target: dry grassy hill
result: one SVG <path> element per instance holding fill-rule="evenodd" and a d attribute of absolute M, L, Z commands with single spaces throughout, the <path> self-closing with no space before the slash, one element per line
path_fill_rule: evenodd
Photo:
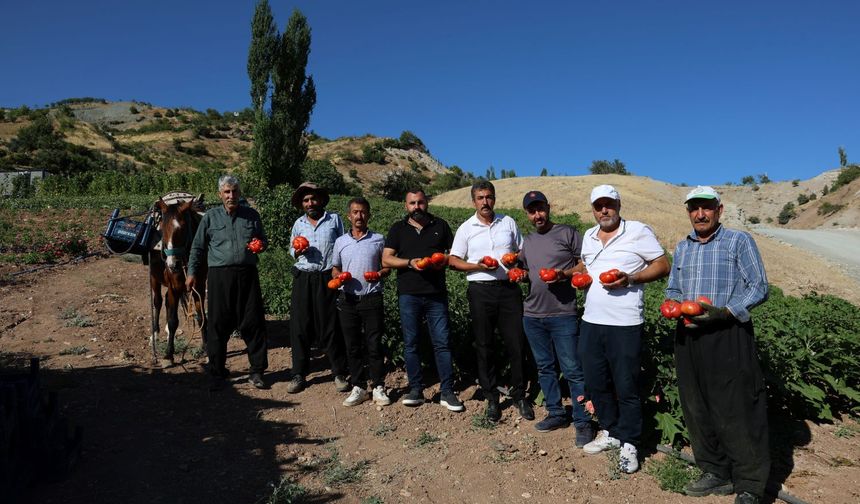
<path fill-rule="evenodd" d="M 501 208 L 519 208 L 524 194 L 530 190 L 540 190 L 546 194 L 556 212 L 576 212 L 588 223 L 594 223 L 589 204 L 590 191 L 595 185 L 609 183 L 619 190 L 622 200 L 621 214 L 628 219 L 646 222 L 653 227 L 664 247 L 671 252 L 677 242 L 690 231 L 690 224 L 683 206 L 684 196 L 690 189 L 643 177 L 612 175 L 590 175 L 566 177 L 523 177 L 493 181 L 497 191 L 497 206 Z M 789 293 L 797 295 L 813 292 L 834 294 L 860 305 L 860 284 L 844 276 L 840 267 L 809 253 L 764 236 L 756 234 L 755 238 L 762 254 L 770 281 Z M 744 196 L 743 191 L 755 192 L 748 187 L 721 188 L 725 210 L 725 224 L 746 229 L 739 215 L 749 214 L 751 208 L 762 209 L 756 197 Z M 471 206 L 469 187 L 438 195 L 433 201 L 434 205 L 465 207 Z M 766 184 L 775 186 L 764 193 L 768 197 L 781 187 L 776 184 Z"/>

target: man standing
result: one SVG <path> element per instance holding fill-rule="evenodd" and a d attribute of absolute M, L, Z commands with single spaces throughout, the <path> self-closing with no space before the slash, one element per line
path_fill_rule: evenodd
<path fill-rule="evenodd" d="M 299 393 L 307 386 L 305 378 L 308 372 L 311 345 L 315 343 L 325 348 L 329 359 L 336 389 L 343 393 L 351 388 L 345 377 L 347 366 L 342 338 L 337 326 L 336 303 L 337 291 L 328 288 L 327 284 L 331 277 L 333 252 L 336 239 L 344 234 L 343 222 L 337 213 L 329 213 L 324 209 L 330 199 L 326 190 L 310 182 L 304 182 L 296 189 L 291 200 L 294 207 L 305 213 L 294 222 L 290 238 L 290 252 L 297 259 L 292 271 L 293 278 L 290 308 L 290 332 L 292 356 L 292 378 L 287 387 L 287 393 Z M 304 237 L 309 245 L 300 249 L 295 249 L 294 242 L 298 236 Z"/>
<path fill-rule="evenodd" d="M 368 229 L 368 222 L 371 216 L 370 203 L 362 196 L 350 200 L 347 206 L 347 217 L 351 224 L 351 230 L 337 239 L 334 246 L 332 275 L 337 278 L 343 272 L 348 272 L 351 278 L 344 282 L 337 302 L 339 319 L 344 336 L 350 372 L 351 393 L 343 402 L 343 406 L 355 406 L 369 399 L 364 362 L 366 356 L 370 373 L 373 403 L 381 406 L 390 405 L 390 400 L 384 389 L 384 361 L 382 343 L 384 330 L 383 287 L 380 279 L 390 274 L 390 269 L 381 267 L 382 252 L 384 247 L 384 239 L 380 234 Z"/>
<path fill-rule="evenodd" d="M 404 354 L 410 390 L 400 401 L 407 406 L 418 406 L 426 402 L 423 393 L 424 386 L 418 349 L 419 326 L 426 319 L 433 348 L 441 387 L 440 404 L 449 410 L 459 412 L 465 409 L 453 391 L 453 370 L 449 339 L 448 301 L 444 265 L 440 268 L 429 266 L 422 268 L 419 259 L 437 253 L 446 253 L 449 249 L 453 238 L 449 223 L 427 212 L 428 200 L 423 189 L 415 188 L 407 191 L 405 198 L 406 217 L 392 225 L 386 238 L 382 262 L 384 267 L 397 269 L 397 284 L 401 324 L 404 340 Z"/>
<path fill-rule="evenodd" d="M 735 504 L 757 504 L 763 497 L 770 466 L 765 385 L 757 355 L 750 310 L 767 299 L 768 287 L 765 270 L 755 242 L 748 233 L 724 228 L 719 222 L 723 209 L 718 193 L 711 187 L 699 186 L 688 193 L 685 201 L 693 231 L 677 245 L 666 296 L 676 300 L 696 300 L 700 295 L 709 298 L 713 304 L 699 302 L 705 313 L 692 318 L 690 325 L 678 323 L 675 347 L 675 358 L 681 404 L 697 464 L 705 474 L 685 488 L 685 493 L 692 496 L 737 493 Z"/>
<path fill-rule="evenodd" d="M 249 382 L 257 388 L 262 389 L 268 387 L 261 377 L 268 365 L 264 310 L 257 268 L 258 258 L 256 254 L 266 248 L 267 241 L 258 212 L 250 207 L 239 205 L 241 193 L 238 179 L 225 174 L 218 180 L 218 193 L 223 205 L 205 212 L 192 244 L 189 259 L 186 287 L 190 293 L 197 282 L 197 269 L 208 265 L 208 329 L 206 347 L 209 360 L 210 390 L 221 389 L 229 373 L 226 367 L 227 342 L 235 328 L 240 331 L 246 345 L 250 367 Z M 260 243 L 255 247 L 248 247 L 255 238 Z"/>
<path fill-rule="evenodd" d="M 472 202 L 477 212 L 462 224 L 455 234 L 451 249 L 450 264 L 454 269 L 467 272 L 468 290 L 472 327 L 476 345 L 479 382 L 487 401 L 486 417 L 493 422 L 498 422 L 501 417 L 493 352 L 494 335 L 497 328 L 502 335 L 511 366 L 511 396 L 522 417 L 528 420 L 534 420 L 534 411 L 525 396 L 523 370 L 524 354 L 524 339 L 522 327 L 522 296 L 519 286 L 508 281 L 505 271 L 498 267 L 498 263 L 487 265 L 482 259 L 488 256 L 498 261 L 504 254 L 519 251 L 523 241 L 516 223 L 511 217 L 494 213 L 495 189 L 491 182 L 482 180 L 474 184 L 471 189 Z"/>
<path fill-rule="evenodd" d="M 633 473 L 639 468 L 637 448 L 642 430 L 642 410 L 639 392 L 639 379 L 644 318 L 644 284 L 665 277 L 669 271 L 669 264 L 664 251 L 650 227 L 640 222 L 620 218 L 620 194 L 611 185 L 600 185 L 593 189 L 590 197 L 596 225 L 588 230 L 583 238 L 582 257 L 585 268 L 595 281 L 587 291 L 580 332 L 579 351 L 585 373 L 586 387 L 592 399 L 601 428 L 594 440 L 584 446 L 584 452 L 592 454 L 620 446 L 619 468 L 622 472 Z M 601 273 L 610 273 L 601 279 Z"/>
<path fill-rule="evenodd" d="M 580 260 L 582 240 L 578 231 L 573 227 L 552 222 L 550 216 L 550 205 L 544 194 L 538 191 L 530 191 L 524 196 L 523 205 L 529 220 L 535 227 L 535 232 L 525 236 L 519 260 L 528 272 L 529 292 L 524 301 L 523 327 L 535 360 L 548 414 L 545 419 L 535 425 L 536 431 L 547 432 L 568 426 L 570 420 L 562 404 L 556 362 L 568 384 L 573 403 L 572 420 L 576 428 L 575 445 L 581 448 L 595 437 L 590 418 L 577 398 L 585 394 L 585 380 L 577 349 L 579 329 L 577 317 L 576 292 L 569 280 Z M 554 269 L 557 280 L 545 281 L 540 277 L 538 268 Z"/>

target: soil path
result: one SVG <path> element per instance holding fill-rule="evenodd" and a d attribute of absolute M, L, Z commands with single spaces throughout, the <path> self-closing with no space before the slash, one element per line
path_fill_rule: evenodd
<path fill-rule="evenodd" d="M 711 504 L 728 502 L 729 497 L 690 498 L 660 490 L 655 479 L 644 471 L 612 480 L 606 455 L 589 456 L 574 448 L 572 428 L 540 435 L 507 406 L 502 422 L 492 431 L 472 426 L 472 417 L 483 408 L 473 384 L 456 384 L 467 411 L 456 415 L 431 402 L 413 410 L 397 404 L 382 409 L 369 404 L 347 409 L 340 404 L 345 396 L 334 391 L 328 371 L 319 370 L 310 376 L 311 388 L 298 395 L 285 393 L 290 359 L 284 322 L 269 321 L 271 390 L 256 390 L 245 382 L 247 363 L 240 340 L 231 340 L 228 366 L 233 373 L 232 386 L 215 394 L 207 391 L 200 364 L 187 353 L 182 364 L 165 368 L 150 364 L 147 338 L 149 315 L 145 267 L 113 257 L 42 272 L 0 290 L 0 346 L 4 365 L 35 355 L 42 357 L 44 385 L 58 392 L 65 416 L 84 429 L 84 453 L 76 470 L 60 483 L 43 483 L 31 493 L 33 503 L 262 503 L 282 474 L 290 476 L 313 493 L 310 502 L 359 502 L 374 495 L 386 502 L 684 503 Z M 860 498 L 860 435 L 837 437 L 860 431 L 855 421 L 841 426 L 781 421 L 773 426 L 774 475 L 793 494 L 809 502 L 857 502 Z M 332 467 L 364 469 L 363 479 L 354 483 L 338 482 Z M 407 383 L 402 371 L 392 370 L 385 383 L 396 393 Z M 661 457 L 643 449 L 646 460 Z M 431 386 L 427 398 L 439 391 Z M 340 465 L 331 463 L 336 452 Z"/>

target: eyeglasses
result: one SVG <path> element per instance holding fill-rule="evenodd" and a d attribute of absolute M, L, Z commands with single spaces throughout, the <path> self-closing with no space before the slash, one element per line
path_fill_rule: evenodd
<path fill-rule="evenodd" d="M 614 209 L 616 208 L 616 204 L 613 200 L 612 202 L 604 202 L 606 203 L 597 202 L 593 203 L 592 206 L 595 211 L 600 211 L 604 209 L 604 208 L 609 209 Z"/>
<path fill-rule="evenodd" d="M 700 210 L 710 211 L 714 211 L 719 207 L 719 203 L 718 203 L 712 201 L 708 202 L 687 203 L 686 206 L 688 212 L 695 212 Z"/>

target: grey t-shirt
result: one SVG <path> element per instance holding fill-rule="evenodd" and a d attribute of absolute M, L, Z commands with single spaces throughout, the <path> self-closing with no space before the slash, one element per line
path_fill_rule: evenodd
<path fill-rule="evenodd" d="M 525 268 L 529 270 L 530 289 L 524 303 L 524 316 L 539 318 L 577 315 L 576 298 L 576 291 L 571 285 L 569 280 L 563 280 L 550 284 L 543 282 L 539 277 L 540 268 L 568 269 L 576 265 L 580 260 L 582 238 L 575 228 L 562 224 L 554 224 L 550 230 L 543 234 L 533 232 L 525 237 L 520 258 Z"/>

